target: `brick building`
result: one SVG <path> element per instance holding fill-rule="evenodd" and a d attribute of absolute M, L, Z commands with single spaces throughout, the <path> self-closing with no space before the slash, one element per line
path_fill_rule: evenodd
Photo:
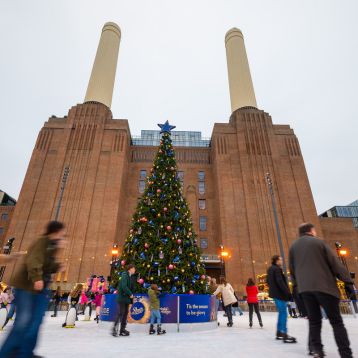
<path fill-rule="evenodd" d="M 16 200 L 11 197 L 6 193 L 4 191 L 0 190 L 0 246 L 1 248 L 4 244 L 7 237 L 8 238 L 7 234 L 9 225 L 15 208 L 16 202 Z"/>
<path fill-rule="evenodd" d="M 321 234 L 321 222 L 318 218 L 298 140 L 290 126 L 274 124 L 269 114 L 257 107 L 242 34 L 239 29 L 232 29 L 225 36 L 232 112 L 230 119 L 214 124 L 211 138 L 205 141 L 198 132 L 173 132 L 174 144 L 184 193 L 190 205 L 204 260 L 211 274 L 218 275 L 221 266 L 217 257 L 220 244 L 231 253 L 225 264 L 226 277 L 239 292 L 248 278 L 264 272 L 273 253 L 279 252 L 272 208 L 265 178 L 267 172 L 271 172 L 277 204 L 279 223 L 285 250 L 296 237 L 297 226 L 304 221 L 314 222 Z M 143 131 L 141 137 L 135 137 L 130 132 L 128 119 L 114 119 L 110 109 L 121 33 L 119 27 L 108 22 L 103 29 L 84 103 L 72 107 L 66 116 L 60 118 L 52 116 L 39 132 L 9 231 L 15 238 L 15 249 L 25 249 L 41 233 L 46 222 L 54 218 L 60 194 L 61 181 L 65 166 L 70 169 L 58 218 L 67 224 L 69 239 L 62 258 L 67 265 L 66 271 L 56 277 L 56 284 L 66 288 L 77 282 L 82 282 L 92 273 L 108 275 L 111 248 L 114 243 L 122 244 L 126 238 L 131 217 L 143 189 L 145 177 L 151 167 L 158 142 L 158 131 Z M 8 278 L 14 270 L 10 266 L 6 273 Z M 324 227 L 329 236 L 331 230 L 326 223 Z"/>

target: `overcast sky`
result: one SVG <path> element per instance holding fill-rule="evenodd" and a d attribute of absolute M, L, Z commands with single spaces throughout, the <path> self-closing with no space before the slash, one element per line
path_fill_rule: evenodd
<path fill-rule="evenodd" d="M 289 124 L 298 136 L 303 153 L 317 208 L 319 213 L 335 205 L 347 204 L 358 198 L 358 102 L 358 1 L 338 0 L 245 0 L 183 0 L 179 1 L 155 0 L 74 1 L 0 0 L 0 151 L 1 155 L 0 188 L 17 199 L 38 133 L 46 120 L 53 114 L 60 116 L 66 115 L 70 107 L 83 101 L 102 26 L 106 21 L 114 21 L 121 27 L 122 35 L 112 109 L 114 118 L 128 118 L 132 134 L 139 134 L 141 129 L 157 129 L 156 124 L 169 119 L 180 130 L 199 130 L 208 138 L 215 122 L 227 122 L 230 114 L 230 106 L 224 40 L 225 32 L 234 26 L 240 28 L 244 34 L 258 106 L 270 114 L 275 124 Z"/>

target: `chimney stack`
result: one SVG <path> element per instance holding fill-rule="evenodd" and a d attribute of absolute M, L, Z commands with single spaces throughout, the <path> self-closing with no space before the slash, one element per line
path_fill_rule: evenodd
<path fill-rule="evenodd" d="M 112 22 L 107 22 L 103 27 L 99 43 L 88 86 L 84 102 L 88 102 L 92 101 L 99 102 L 110 108 L 111 106 L 118 56 L 121 33 L 119 26 Z"/>
<path fill-rule="evenodd" d="M 250 72 L 242 31 L 234 27 L 226 33 L 225 41 L 227 60 L 229 83 L 232 112 L 240 108 L 247 106 L 257 107 L 255 95 Z"/>

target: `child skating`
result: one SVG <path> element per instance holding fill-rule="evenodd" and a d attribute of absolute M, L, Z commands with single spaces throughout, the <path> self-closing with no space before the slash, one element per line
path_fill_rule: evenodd
<path fill-rule="evenodd" d="M 155 334 L 156 332 L 154 328 L 154 324 L 157 323 L 157 334 L 159 335 L 167 333 L 165 332 L 167 331 L 163 330 L 162 331 L 161 324 L 160 301 L 159 300 L 160 292 L 157 285 L 156 284 L 152 284 L 148 291 L 151 312 L 150 321 L 150 327 L 149 334 Z"/>

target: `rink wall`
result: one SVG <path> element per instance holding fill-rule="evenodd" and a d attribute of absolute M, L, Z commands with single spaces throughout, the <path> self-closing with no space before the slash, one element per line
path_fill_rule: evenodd
<path fill-rule="evenodd" d="M 160 298 L 160 310 L 162 319 L 162 323 L 184 324 L 188 323 L 192 324 L 214 322 L 216 323 L 217 319 L 216 300 L 215 296 L 207 295 L 195 295 L 185 294 L 181 295 L 171 294 L 163 294 Z M 144 294 L 134 294 L 133 303 L 130 308 L 128 316 L 128 322 L 133 323 L 148 324 L 150 317 L 150 307 L 148 295 Z M 101 310 L 101 321 L 114 321 L 117 313 L 117 295 L 113 294 L 105 294 Z"/>

